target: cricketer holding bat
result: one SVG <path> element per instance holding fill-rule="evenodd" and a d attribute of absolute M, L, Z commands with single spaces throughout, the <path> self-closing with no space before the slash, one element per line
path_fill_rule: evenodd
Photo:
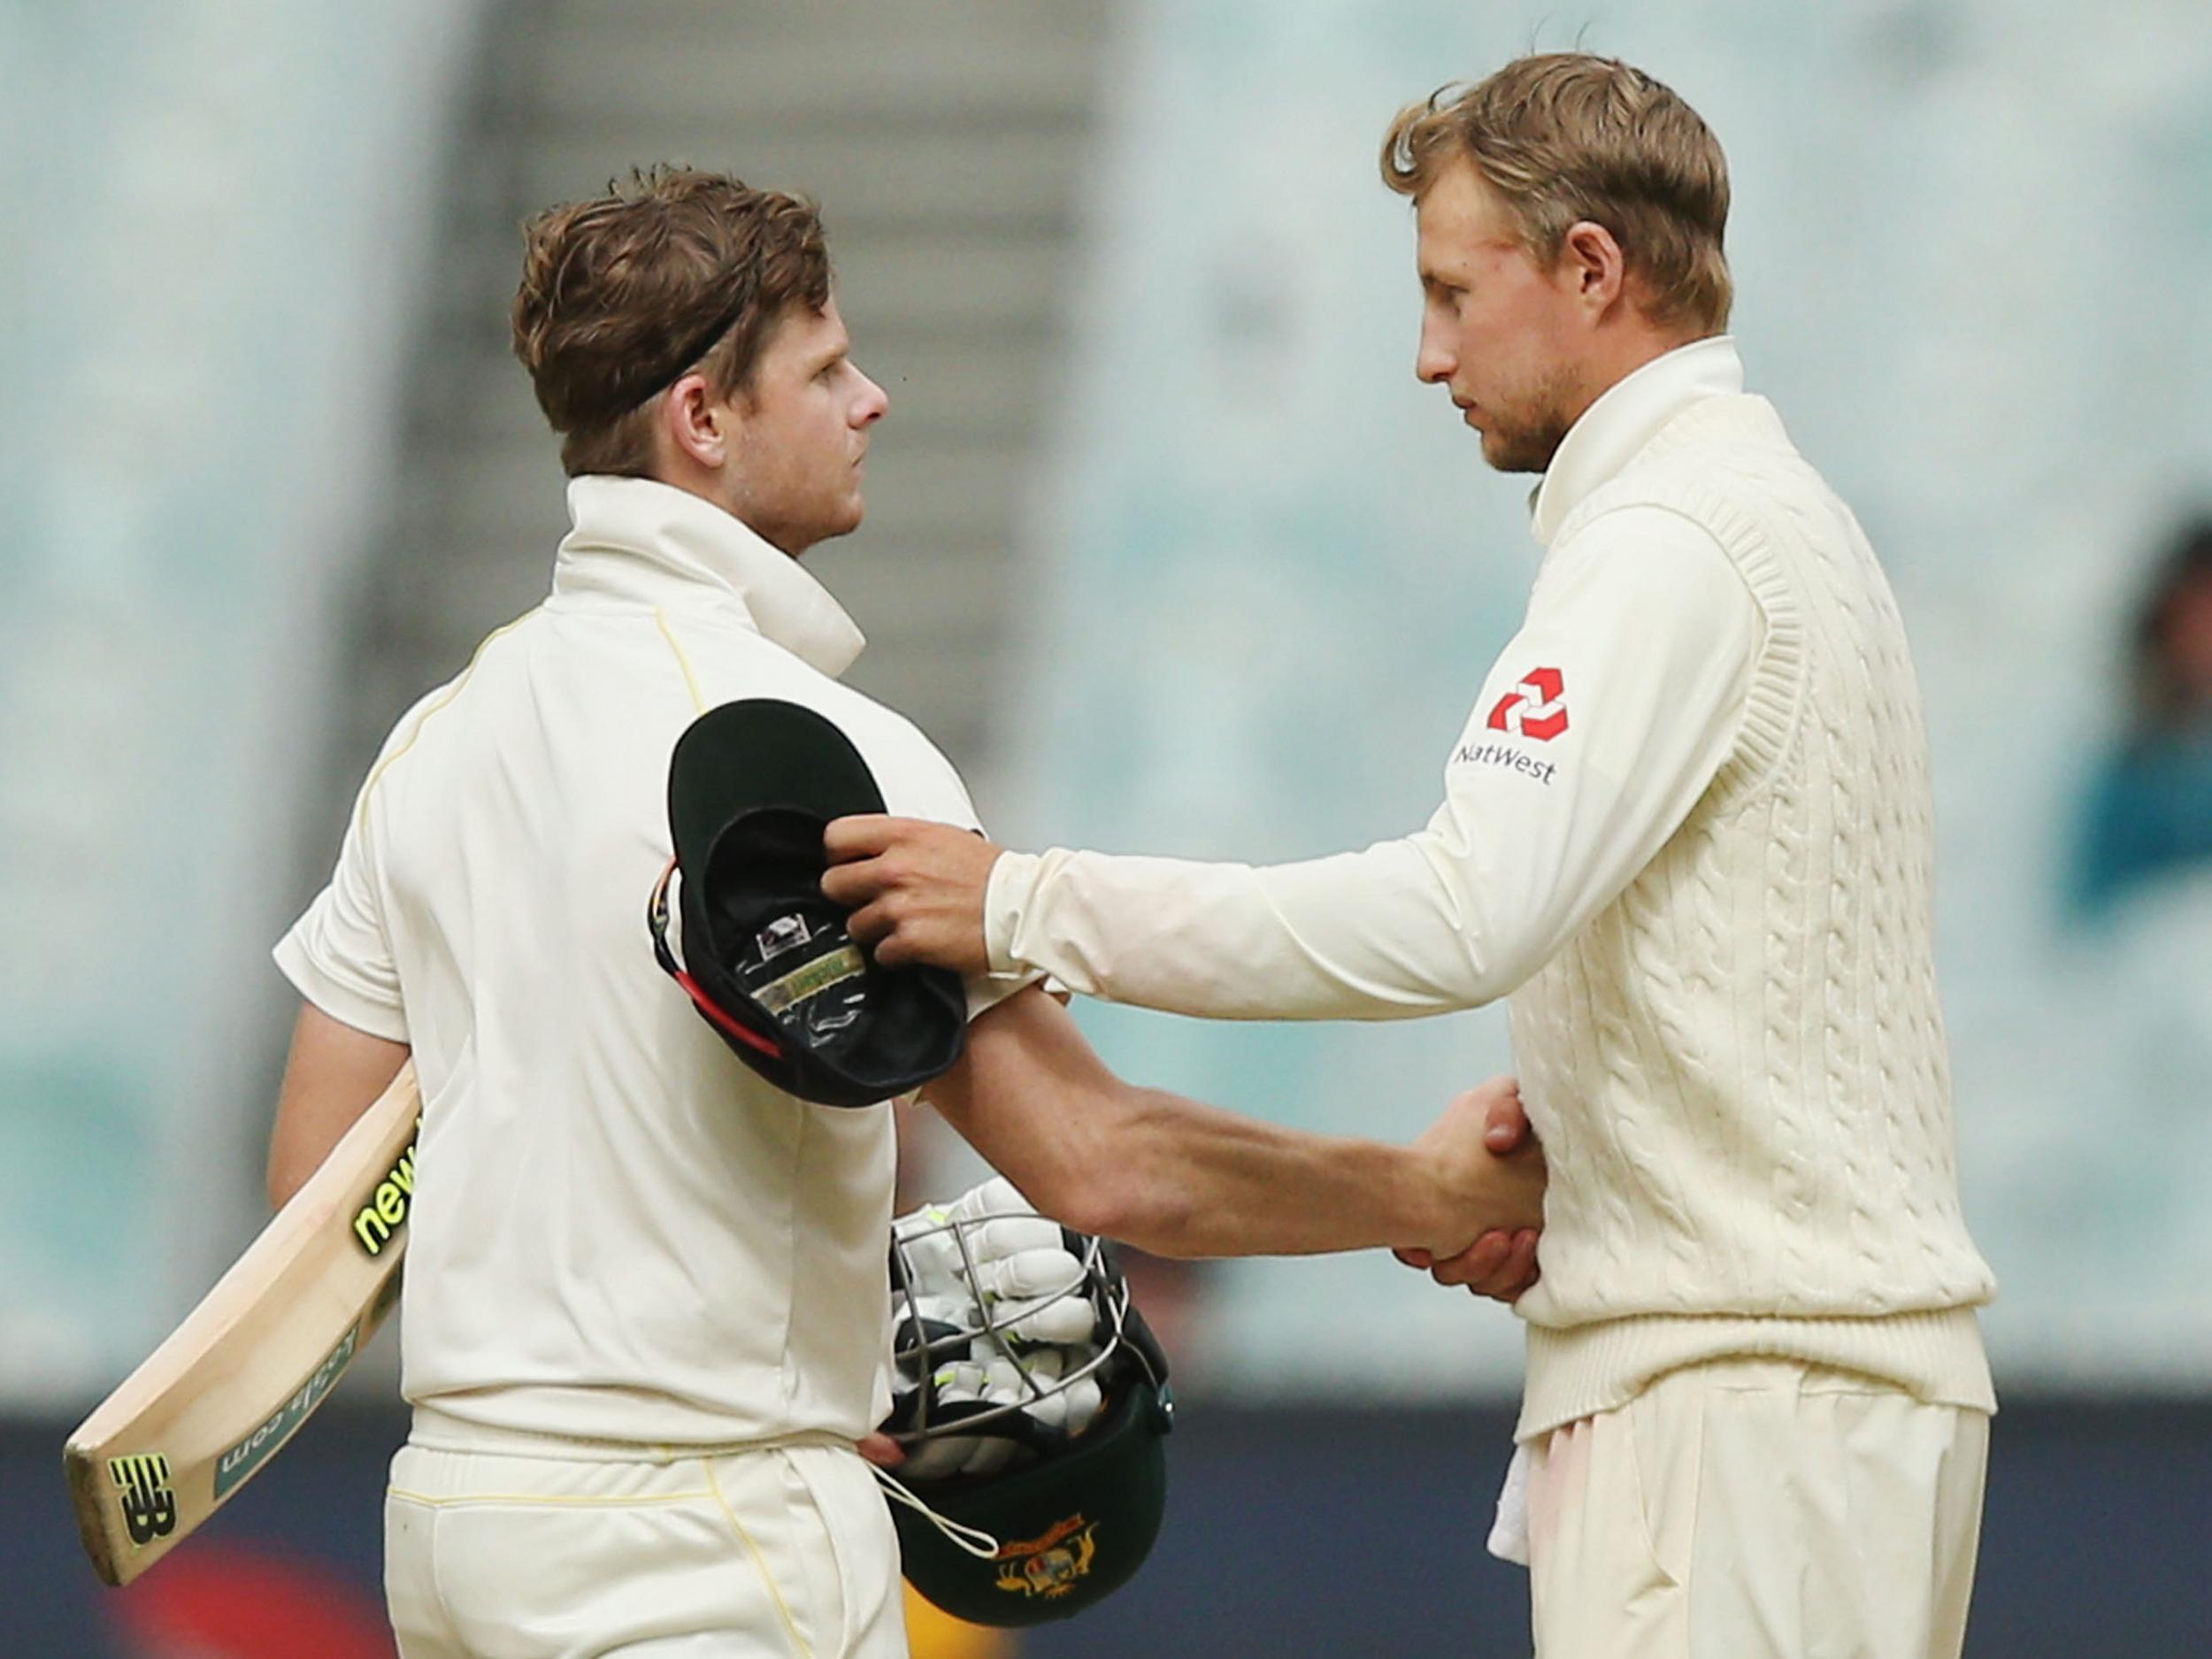
<path fill-rule="evenodd" d="M 1528 58 L 1402 112 L 1384 144 L 1384 179 L 1415 204 L 1423 307 L 1417 376 L 1447 390 L 1496 470 L 1543 474 L 1532 507 L 1544 556 L 1522 627 L 1490 674 L 1445 769 L 1445 803 L 1424 830 L 1353 854 L 1267 869 L 1055 850 L 1033 857 L 875 818 L 833 825 L 826 885 L 880 960 L 1050 972 L 1078 991 L 1218 1018 L 1390 1018 L 1463 1009 L 1509 996 L 1516 1064 L 1551 1171 L 1539 1284 L 1518 1302 L 1529 1339 L 1521 1441 L 1537 1648 L 1551 1659 L 1781 1659 L 1816 1653 L 1910 1659 L 1960 1653 L 1976 1554 L 1993 1391 L 1975 1313 L 1994 1286 L 1961 1219 L 1946 1042 L 1932 964 L 1930 784 L 1919 697 L 1897 608 L 1862 530 L 1744 380 L 1729 338 L 1725 161 L 1705 123 L 1671 91 L 1624 64 L 1564 53 Z"/>
<path fill-rule="evenodd" d="M 855 745 L 892 810 L 972 828 L 975 814 L 952 767 L 907 721 L 838 682 L 863 638 L 795 556 L 861 523 L 863 457 L 887 400 L 852 358 L 811 206 L 719 176 L 674 169 L 541 216 L 529 226 L 513 341 L 561 445 L 572 519 L 542 605 L 486 641 L 465 672 L 403 716 L 361 789 L 331 881 L 276 949 L 303 1007 L 272 1139 L 271 1194 L 281 1202 L 411 1054 L 423 1100 L 402 1310 L 403 1389 L 415 1414 L 387 1500 L 387 1594 L 404 1659 L 613 1654 L 680 1659 L 902 1655 L 893 1525 L 861 1454 L 887 1408 L 893 1113 L 807 1104 L 742 1066 L 657 964 L 644 932 L 646 902 L 668 861 L 671 749 L 701 712 L 739 699 L 775 698 L 822 714 Z M 1463 1095 L 1411 1148 L 1293 1133 L 1120 1083 L 1031 974 L 973 983 L 965 1056 L 931 1087 L 930 1101 L 1036 1204 L 1068 1225 L 1171 1254 L 1292 1253 L 1394 1245 L 1455 1256 L 1488 1227 L 1521 1237 L 1540 1217 L 1540 1156 L 1494 1156 L 1484 1137 L 1518 1120 L 1508 1083 Z M 1488 1268 L 1484 1287 L 1509 1295 L 1525 1264 Z"/>

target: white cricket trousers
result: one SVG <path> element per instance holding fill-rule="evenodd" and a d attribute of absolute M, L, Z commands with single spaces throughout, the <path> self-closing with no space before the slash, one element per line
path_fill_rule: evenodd
<path fill-rule="evenodd" d="M 895 1533 L 870 1470 L 849 1445 L 831 1441 L 647 1462 L 627 1455 L 555 1455 L 440 1450 L 410 1443 L 395 1455 L 386 1507 L 386 1594 L 402 1659 L 906 1659 Z"/>
<path fill-rule="evenodd" d="M 1538 1659 L 1957 1659 L 1962 1644 L 1977 1553 L 1989 1425 L 1983 1412 L 1928 1404 L 1869 1377 L 1790 1361 L 1732 1360 L 1691 1366 L 1659 1378 L 1628 1405 L 1558 1428 L 1531 1446 L 1528 1509 L 1533 1629 Z"/>

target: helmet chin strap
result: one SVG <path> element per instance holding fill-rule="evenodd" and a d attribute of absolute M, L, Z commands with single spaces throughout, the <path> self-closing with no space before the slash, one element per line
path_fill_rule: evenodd
<path fill-rule="evenodd" d="M 883 1468 L 872 1464 L 871 1470 L 889 1501 L 900 1503 L 926 1517 L 954 1546 L 979 1560 L 995 1559 L 1002 1547 L 999 1540 L 989 1533 L 941 1515 Z"/>

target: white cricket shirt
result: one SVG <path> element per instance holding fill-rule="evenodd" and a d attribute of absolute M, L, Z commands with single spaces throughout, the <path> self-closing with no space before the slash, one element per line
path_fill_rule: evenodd
<path fill-rule="evenodd" d="M 411 1046 L 425 1102 L 403 1304 L 403 1387 L 424 1424 L 653 1444 L 741 1443 L 811 1432 L 857 1439 L 887 1411 L 887 1256 L 895 1151 L 891 1110 L 816 1107 L 779 1092 L 739 1063 L 656 964 L 645 925 L 647 897 L 672 851 L 664 795 L 672 746 L 699 711 L 733 698 L 774 696 L 818 710 L 854 741 L 894 812 L 975 826 L 971 801 L 951 765 L 909 721 L 836 681 L 863 647 L 861 633 L 799 564 L 703 498 L 648 480 L 584 476 L 567 488 L 574 527 L 559 547 L 550 597 L 483 643 L 467 670 L 403 717 L 364 786 L 331 882 L 275 949 L 278 964 L 307 1000 L 350 1026 Z"/>

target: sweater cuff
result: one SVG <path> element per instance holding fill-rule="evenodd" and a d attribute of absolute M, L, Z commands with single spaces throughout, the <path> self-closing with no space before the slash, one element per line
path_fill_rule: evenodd
<path fill-rule="evenodd" d="M 1015 956 L 1012 944 L 1025 908 L 1033 895 L 1042 860 L 1037 856 L 1003 850 L 993 863 L 986 886 L 983 922 L 989 971 L 994 974 L 1013 973 L 1030 967 Z"/>

